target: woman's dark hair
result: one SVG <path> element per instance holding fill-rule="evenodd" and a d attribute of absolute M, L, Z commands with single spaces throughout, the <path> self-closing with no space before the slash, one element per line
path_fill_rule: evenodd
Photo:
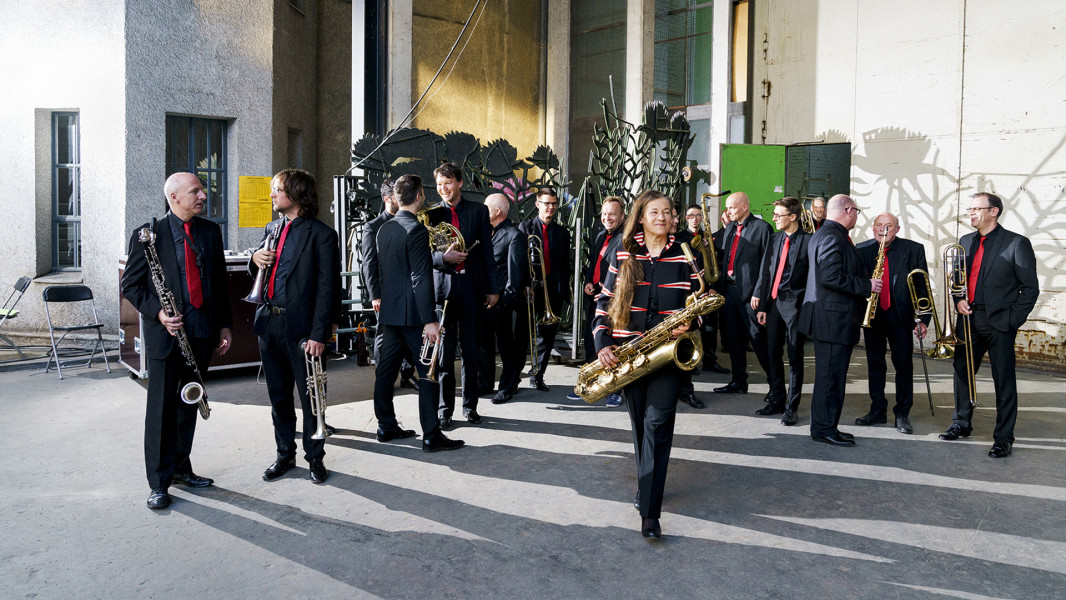
<path fill-rule="evenodd" d="M 317 218 L 319 210 L 317 186 L 314 176 L 306 171 L 299 169 L 286 169 L 276 174 L 275 178 L 280 181 L 288 198 L 299 206 L 298 216 L 308 219 Z"/>

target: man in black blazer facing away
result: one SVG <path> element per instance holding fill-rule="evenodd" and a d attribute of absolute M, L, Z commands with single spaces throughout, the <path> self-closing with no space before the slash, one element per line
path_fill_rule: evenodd
<path fill-rule="evenodd" d="M 528 236 L 540 237 L 543 256 L 543 274 L 538 266 L 534 264 L 534 273 L 537 278 L 545 279 L 540 286 L 533 286 L 535 305 L 535 318 L 542 319 L 547 313 L 545 306 L 550 306 L 552 313 L 557 317 L 561 315 L 564 302 L 570 299 L 568 287 L 571 271 L 570 235 L 567 230 L 555 221 L 560 200 L 552 188 L 542 188 L 537 192 L 536 203 L 538 213 L 534 218 L 521 224 L 518 228 Z M 536 373 L 531 373 L 529 386 L 541 391 L 549 390 L 543 379 L 554 345 L 558 328 L 556 324 L 536 324 L 537 338 L 530 343 L 530 352 L 535 354 Z"/>
<path fill-rule="evenodd" d="M 143 318 L 143 332 L 149 374 L 144 439 L 146 473 L 151 491 L 147 504 L 151 509 L 163 509 L 170 505 L 169 485 L 175 483 L 195 488 L 209 487 L 214 481 L 193 473 L 190 457 L 198 411 L 197 406 L 184 403 L 179 397 L 179 391 L 185 384 L 196 380 L 193 370 L 186 362 L 175 336 L 180 328 L 184 328 L 200 373 L 206 374 L 214 349 L 224 355 L 231 347 L 231 313 L 221 230 L 218 225 L 198 216 L 204 209 L 206 198 L 200 178 L 192 173 L 175 173 L 166 180 L 164 190 L 170 211 L 154 225 L 155 245 L 166 286 L 173 296 L 179 314 L 169 318 L 163 309 L 151 278 L 150 268 L 138 233 L 146 224 L 134 231 L 130 241 L 127 263 L 121 282 L 122 293 L 137 309 Z"/>
<path fill-rule="evenodd" d="M 781 423 L 788 426 L 796 424 L 804 377 L 804 353 L 805 335 L 798 330 L 797 322 L 804 295 L 808 272 L 807 250 L 811 236 L 800 227 L 801 204 L 795 197 L 786 197 L 774 203 L 773 218 L 779 230 L 774 236 L 763 257 L 755 294 L 752 298 L 752 308 L 756 310 L 758 323 L 766 327 L 769 372 L 767 374 L 773 401 L 757 411 L 758 415 L 772 415 L 784 412 Z M 786 346 L 790 371 L 788 391 L 786 395 L 782 353 Z"/>
<path fill-rule="evenodd" d="M 361 269 L 373 309 L 378 315 L 381 305 L 381 291 L 376 236 L 380 227 L 394 216 L 398 209 L 398 203 L 393 194 L 394 183 L 393 179 L 385 179 L 380 186 L 380 192 L 383 204 L 382 212 L 364 225 L 361 242 L 362 256 Z M 417 383 L 414 379 L 414 357 L 406 355 L 400 369 L 401 386 L 417 390 Z M 379 329 L 374 340 L 374 361 L 378 361 L 378 350 L 381 337 Z M 408 430 L 412 436 L 413 431 Z"/>
<path fill-rule="evenodd" d="M 340 268 L 338 238 L 334 230 L 317 219 L 318 197 L 316 182 L 312 174 L 296 169 L 285 169 L 273 177 L 271 184 L 272 207 L 282 217 L 267 225 L 260 248 L 252 255 L 250 263 L 261 269 L 266 269 L 264 303 L 257 309 L 253 328 L 257 334 L 263 369 L 271 404 L 277 454 L 276 459 L 263 473 L 263 480 L 271 481 L 280 477 L 295 466 L 296 447 L 295 443 L 296 421 L 293 393 L 294 385 L 301 403 L 303 419 L 302 442 L 312 482 L 321 485 L 330 474 L 324 466 L 324 440 L 313 440 L 317 422 L 306 387 L 306 357 L 299 344 L 306 339 L 306 354 L 320 358 L 340 316 Z M 275 228 L 279 231 L 276 250 L 265 249 L 266 235 Z"/>
<path fill-rule="evenodd" d="M 494 306 L 486 310 L 486 322 L 482 324 L 479 348 L 479 375 L 482 385 L 490 389 L 494 388 L 496 356 L 498 351 L 502 367 L 498 389 L 492 399 L 493 404 L 504 403 L 512 399 L 517 390 L 525 354 L 523 350 L 528 336 L 526 298 L 525 292 L 529 277 L 527 249 L 527 238 L 508 217 L 510 201 L 504 194 L 496 193 L 488 196 L 485 201 L 492 229 L 493 264 L 500 287 L 500 299 Z"/>
<path fill-rule="evenodd" d="M 874 239 L 860 243 L 857 247 L 867 272 L 873 273 L 882 239 L 885 245 L 885 256 L 882 274 L 882 289 L 870 328 L 863 328 L 865 348 L 869 369 L 869 389 L 871 404 L 869 412 L 855 420 L 856 425 L 865 426 L 887 423 L 887 399 L 885 395 L 887 368 L 885 358 L 886 346 L 891 349 L 891 358 L 895 373 L 894 425 L 900 433 L 909 434 L 914 431 L 908 417 L 913 404 L 913 347 L 911 332 L 924 340 L 931 315 L 924 315 L 915 323 L 913 305 L 907 282 L 908 274 L 916 268 L 928 272 L 924 249 L 920 243 L 897 237 L 900 228 L 898 219 L 890 213 L 879 214 L 873 223 Z"/>
<path fill-rule="evenodd" d="M 429 222 L 434 225 L 445 222 L 457 228 L 465 241 L 466 252 L 459 252 L 454 248 L 432 252 L 437 305 L 441 306 L 448 299 L 448 309 L 443 318 L 444 337 L 439 377 L 440 389 L 439 411 L 441 428 L 446 430 L 450 427 L 455 405 L 456 380 L 454 367 L 457 342 L 462 348 L 461 377 L 463 412 L 469 424 L 480 424 L 482 419 L 478 412 L 478 327 L 479 305 L 490 308 L 498 301 L 499 287 L 493 266 L 491 232 L 487 208 L 482 204 L 465 200 L 460 193 L 463 180 L 462 169 L 453 163 L 445 163 L 434 170 L 437 191 L 444 203 L 428 212 Z"/>
<path fill-rule="evenodd" d="M 973 408 L 970 401 L 970 382 L 987 351 L 989 355 L 996 396 L 996 424 L 993 433 L 994 443 L 988 454 L 994 458 L 1008 457 L 1012 452 L 1018 400 L 1015 367 L 1015 341 L 1018 329 L 1024 324 L 1035 305 L 1039 292 L 1035 255 L 1030 240 L 997 224 L 1004 209 L 1002 199 L 995 194 L 982 192 L 971 196 L 969 212 L 970 224 L 977 230 L 962 237 L 960 243 L 966 254 L 967 295 L 953 298 L 959 313 L 956 334 L 965 336 L 963 316 L 968 317 L 971 341 L 969 345 L 974 373 L 969 373 L 963 344 L 956 346 L 954 361 L 954 386 L 955 408 L 952 425 L 939 437 L 945 440 L 953 440 L 971 435 Z"/>
<path fill-rule="evenodd" d="M 832 197 L 827 204 L 827 219 L 812 237 L 808 246 L 808 262 L 810 266 L 798 323 L 799 330 L 814 341 L 815 355 L 815 377 L 811 410 L 811 435 L 814 440 L 837 446 L 854 446 L 853 435 L 839 431 L 838 425 L 844 399 L 847 372 L 852 351 L 858 341 L 866 300 L 872 292 L 881 292 L 881 279 L 868 279 L 861 257 L 849 237 L 849 232 L 855 227 L 859 210 L 850 196 L 839 194 Z"/>
<path fill-rule="evenodd" d="M 421 178 L 415 175 L 404 175 L 397 180 L 394 191 L 399 207 L 395 217 L 382 225 L 377 236 L 378 255 L 381 261 L 381 279 L 382 303 L 379 318 L 380 343 L 374 390 L 375 412 L 379 422 L 378 439 L 383 442 L 408 436 L 406 431 L 400 429 L 396 420 L 393 402 L 393 384 L 404 354 L 419 355 L 423 343 L 440 344 L 440 329 L 434 301 L 433 271 L 428 232 L 415 216 L 424 201 Z M 427 376 L 429 367 L 418 362 L 419 414 L 423 437 L 423 452 L 457 449 L 463 445 L 462 441 L 449 439 L 442 434 L 438 414 L 438 384 Z"/>
<path fill-rule="evenodd" d="M 751 307 L 751 301 L 759 275 L 759 270 L 765 250 L 769 245 L 774 230 L 769 224 L 751 214 L 748 196 L 742 192 L 735 192 L 726 198 L 726 207 L 731 219 L 724 236 L 724 254 L 720 272 L 724 280 L 724 296 L 726 300 L 719 315 L 723 338 L 727 341 L 731 362 L 732 377 L 729 384 L 713 390 L 717 393 L 748 393 L 747 346 L 750 341 L 758 362 L 765 372 L 769 372 L 765 329 L 758 324 L 755 312 Z M 764 399 L 768 402 L 774 401 L 771 390 Z"/>

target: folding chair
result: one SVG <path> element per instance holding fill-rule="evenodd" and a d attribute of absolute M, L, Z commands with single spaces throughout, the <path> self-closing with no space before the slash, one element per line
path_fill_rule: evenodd
<path fill-rule="evenodd" d="M 99 321 L 91 289 L 84 285 L 47 286 L 43 291 L 43 295 L 51 340 L 51 350 L 45 372 L 48 372 L 53 361 L 55 362 L 60 378 L 63 379 L 60 360 L 58 352 L 58 347 L 69 333 L 82 331 L 95 330 L 97 335 L 97 340 L 94 344 L 88 360 L 84 366 L 90 366 L 97 350 L 100 349 L 104 359 L 107 372 L 111 373 L 101 332 L 103 325 Z M 77 325 L 59 326 L 54 325 L 51 318 L 49 306 L 52 303 L 71 303 L 88 301 L 92 307 L 93 317 L 93 323 Z M 56 330 L 63 333 L 57 342 L 55 336 Z"/>
<path fill-rule="evenodd" d="M 0 331 L 8 319 L 18 317 L 19 311 L 15 308 L 31 282 L 30 277 L 20 277 L 14 286 L 14 290 L 9 295 L 0 309 Z M 20 359 L 26 358 L 20 347 L 7 337 L 0 333 L 0 340 L 15 350 L 18 354 Z"/>

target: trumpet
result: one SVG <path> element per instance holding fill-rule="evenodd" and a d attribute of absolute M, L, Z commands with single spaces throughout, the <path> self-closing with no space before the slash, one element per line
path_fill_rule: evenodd
<path fill-rule="evenodd" d="M 965 249 L 960 244 L 950 244 L 943 249 L 943 260 L 945 280 L 945 292 L 948 303 L 956 303 L 955 298 L 959 297 L 964 298 L 968 297 L 968 283 L 966 262 L 967 258 Z M 976 394 L 975 379 L 975 367 L 973 359 L 971 343 L 970 319 L 968 315 L 962 315 L 964 339 L 960 340 L 955 337 L 946 324 L 943 337 L 937 343 L 950 343 L 954 341 L 955 346 L 962 345 L 965 353 L 965 360 L 970 404 L 975 407 L 978 405 Z M 951 320 L 946 318 L 947 323 Z"/>
<path fill-rule="evenodd" d="M 933 326 L 934 335 L 939 335 L 940 329 L 928 273 L 921 269 L 914 269 L 908 274 L 906 279 L 914 313 L 915 325 L 921 321 L 920 316 L 931 315 Z M 926 351 L 921 337 L 918 338 L 929 401 L 930 414 L 935 416 L 930 384 L 926 362 Z M 924 280 L 925 295 L 920 295 L 915 284 L 919 277 Z M 930 353 L 935 354 L 938 349 L 934 346 Z"/>
<path fill-rule="evenodd" d="M 440 327 L 437 341 L 424 340 L 420 353 L 419 360 L 421 364 L 429 366 L 426 377 L 430 380 L 434 380 L 436 377 L 440 354 L 440 350 L 443 345 L 444 335 L 444 318 L 449 300 L 445 299 L 441 312 L 440 319 Z"/>
<path fill-rule="evenodd" d="M 259 268 L 256 275 L 252 288 L 248 295 L 241 300 L 255 304 L 263 304 L 263 296 L 265 275 L 268 269 L 263 268 Z M 264 248 L 269 251 L 274 251 L 277 245 L 280 232 L 286 220 L 282 218 L 267 235 L 265 242 Z"/>
<path fill-rule="evenodd" d="M 311 437 L 316 440 L 323 440 L 331 435 L 326 428 L 325 418 L 326 404 L 326 376 L 322 364 L 321 356 L 312 356 L 307 350 L 307 339 L 300 341 L 300 347 L 304 352 L 305 361 L 307 393 L 313 414 L 317 419 L 316 431 Z"/>
<path fill-rule="evenodd" d="M 700 233 L 693 237 L 690 243 L 701 254 L 704 268 L 703 278 L 707 285 L 712 285 L 717 282 L 720 277 L 720 269 L 717 258 L 709 247 L 712 239 L 712 232 L 708 218 L 709 212 L 707 202 L 709 198 L 720 197 L 731 193 L 730 189 L 718 194 L 708 193 L 702 193 L 700 201 L 700 208 L 702 215 Z"/>

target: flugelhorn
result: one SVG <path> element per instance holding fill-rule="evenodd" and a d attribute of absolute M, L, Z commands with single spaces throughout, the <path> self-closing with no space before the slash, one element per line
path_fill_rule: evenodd
<path fill-rule="evenodd" d="M 317 418 L 316 431 L 311 437 L 316 440 L 323 440 L 331 435 L 326 428 L 325 418 L 326 406 L 326 376 L 322 364 L 321 356 L 312 356 L 307 350 L 308 339 L 300 341 L 300 347 L 304 352 L 305 362 L 307 391 L 313 415 Z"/>
<path fill-rule="evenodd" d="M 440 349 L 442 348 L 444 339 L 444 319 L 448 303 L 446 298 L 441 309 L 439 332 L 437 340 L 434 342 L 427 339 L 423 342 L 420 353 L 419 360 L 421 364 L 429 366 L 426 377 L 430 380 L 435 380 L 440 357 Z"/>
<path fill-rule="evenodd" d="M 269 268 L 259 268 L 256 275 L 252 288 L 248 295 L 241 300 L 256 304 L 263 304 L 263 294 L 265 286 L 265 275 Z M 269 251 L 274 251 L 276 248 L 280 231 L 285 221 L 283 217 L 267 235 L 265 242 L 264 248 Z"/>

